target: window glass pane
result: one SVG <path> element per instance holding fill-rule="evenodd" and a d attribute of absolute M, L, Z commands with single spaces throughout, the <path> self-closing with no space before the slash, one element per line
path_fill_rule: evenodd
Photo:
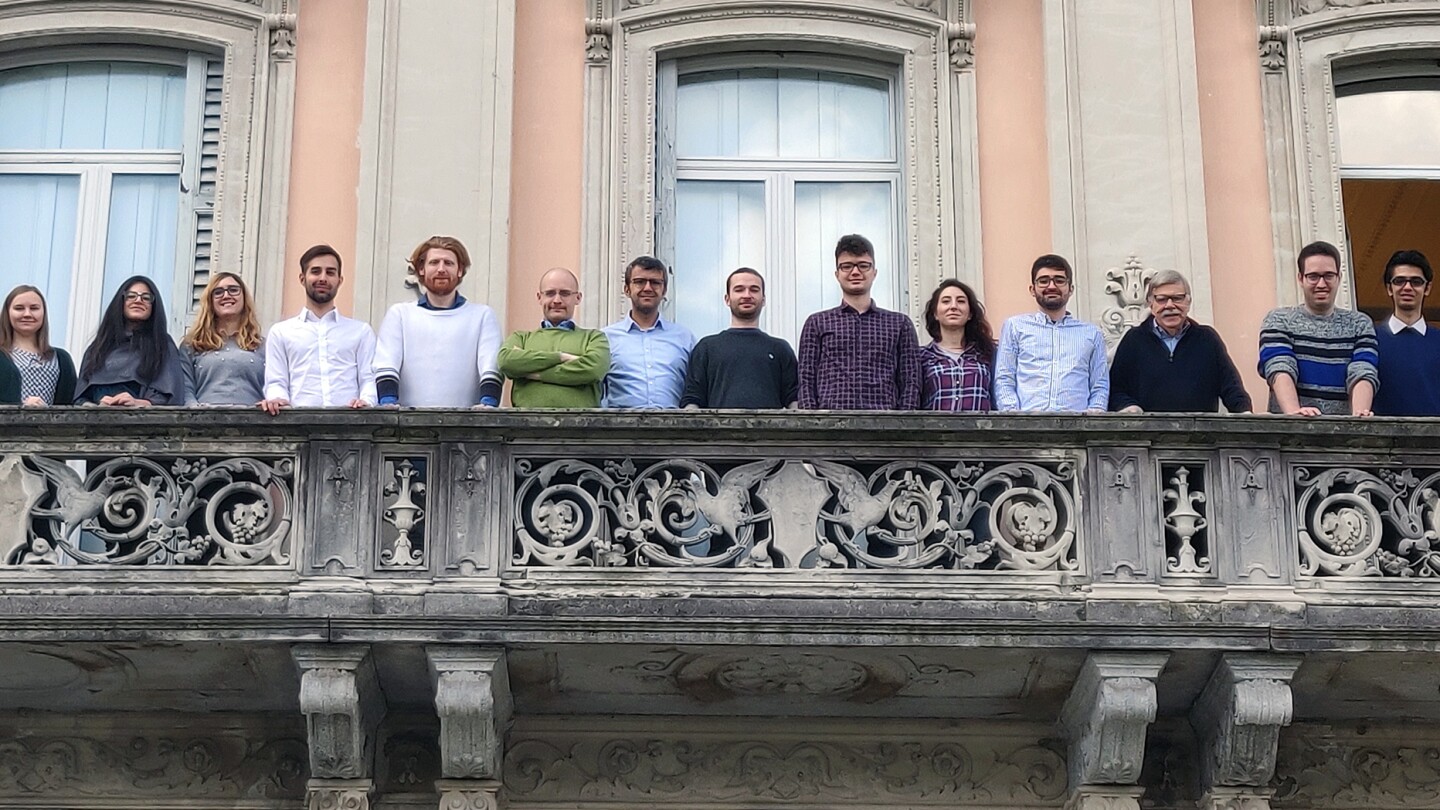
<path fill-rule="evenodd" d="M 796 319 L 799 324 L 812 312 L 840 305 L 840 292 L 835 276 L 834 247 L 840 236 L 855 233 L 865 236 L 875 245 L 877 273 L 872 292 L 873 299 L 881 308 L 896 310 L 896 279 L 903 275 L 894 246 L 891 185 L 884 182 L 795 183 Z"/>
<path fill-rule="evenodd" d="M 126 278 L 133 275 L 147 275 L 154 281 L 164 297 L 168 315 L 174 323 L 183 315 L 187 307 L 186 302 L 171 301 L 175 271 L 178 210 L 178 177 L 174 175 L 114 175 L 112 188 L 103 285 L 103 301 L 108 304 L 110 298 Z"/>
<path fill-rule="evenodd" d="M 1419 166 L 1440 167 L 1440 139 L 1434 134 L 1440 131 L 1440 90 L 1399 90 L 1342 96 L 1336 100 L 1342 166 Z"/>
<path fill-rule="evenodd" d="M 681 76 L 677 90 L 677 156 L 681 158 L 706 157 L 768 157 L 772 158 L 888 160 L 891 156 L 892 135 L 889 108 L 889 82 L 883 79 L 823 71 L 784 69 L 746 69 L 694 73 Z"/>
<path fill-rule="evenodd" d="M 109 62 L 81 62 L 69 64 L 37 66 L 0 71 L 0 149 L 180 149 L 186 85 L 185 69 L 179 66 Z"/>
<path fill-rule="evenodd" d="M 0 174 L 0 301 L 15 286 L 23 283 L 34 285 L 43 291 L 47 303 L 51 343 L 68 349 L 76 347 L 83 339 L 67 340 L 67 320 L 75 247 L 79 177 L 75 175 Z"/>
<path fill-rule="evenodd" d="M 738 267 L 747 266 L 766 272 L 765 246 L 766 236 L 764 182 L 692 181 L 681 181 L 676 186 L 677 212 L 676 254 L 674 265 L 675 279 L 669 295 L 674 307 L 674 318 L 700 337 L 729 327 L 729 313 L 723 302 L 725 277 Z"/>

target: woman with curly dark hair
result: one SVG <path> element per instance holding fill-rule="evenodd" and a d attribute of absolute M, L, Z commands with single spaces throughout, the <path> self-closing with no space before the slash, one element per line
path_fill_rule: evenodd
<path fill-rule="evenodd" d="M 152 405 L 184 405 L 186 395 L 180 353 L 168 333 L 163 301 L 153 282 L 145 276 L 133 276 L 122 283 L 104 313 L 96 336 L 84 353 L 76 390 L 76 404 L 129 407 L 146 407 Z"/>
<path fill-rule="evenodd" d="M 992 411 L 993 371 L 995 341 L 982 304 L 969 286 L 955 279 L 945 279 L 932 294 L 925 309 L 925 326 L 933 341 L 921 349 L 922 379 L 921 410 L 952 411 Z"/>

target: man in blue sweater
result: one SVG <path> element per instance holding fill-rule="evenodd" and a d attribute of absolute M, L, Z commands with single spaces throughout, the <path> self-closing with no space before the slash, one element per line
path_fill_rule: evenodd
<path fill-rule="evenodd" d="M 1440 416 L 1440 331 L 1429 329 L 1424 318 L 1423 304 L 1431 288 L 1433 271 L 1426 257 L 1417 250 L 1401 250 L 1393 254 L 1386 265 L 1384 273 L 1385 288 L 1393 303 L 1393 313 L 1388 319 L 1376 324 L 1376 337 L 1379 349 L 1379 372 L 1381 385 L 1374 398 L 1373 409 L 1377 415 L 1402 416 Z"/>

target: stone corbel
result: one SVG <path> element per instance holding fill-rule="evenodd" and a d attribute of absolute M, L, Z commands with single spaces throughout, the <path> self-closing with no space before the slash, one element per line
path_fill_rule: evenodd
<path fill-rule="evenodd" d="M 308 804 L 309 810 L 368 810 L 368 795 L 372 785 L 373 753 L 377 730 L 385 708 L 368 645 L 300 644 L 292 648 L 292 656 L 301 670 L 300 707 L 306 718 L 311 776 Z"/>
<path fill-rule="evenodd" d="M 593 64 L 604 64 L 610 62 L 613 27 L 613 19 L 606 17 L 587 18 L 585 22 L 586 44 L 586 62 Z"/>
<path fill-rule="evenodd" d="M 1239 809 L 1256 810 L 1269 807 L 1268 794 L 1258 790 L 1269 784 L 1274 774 L 1280 729 L 1292 721 L 1293 705 L 1289 684 L 1300 661 L 1299 657 L 1249 654 L 1225 654 L 1191 711 L 1191 723 L 1206 749 L 1202 762 L 1202 784 L 1207 796 L 1201 807 L 1207 810 Z"/>
<path fill-rule="evenodd" d="M 969 70 L 975 68 L 975 48 L 976 25 L 972 22 L 954 22 L 947 25 L 946 29 L 949 55 L 952 68 L 959 70 Z"/>
<path fill-rule="evenodd" d="M 1141 773 L 1148 725 L 1156 718 L 1157 702 L 1155 682 L 1168 660 L 1169 653 L 1096 652 L 1088 656 L 1060 716 L 1069 744 L 1069 765 L 1071 792 L 1068 810 L 1138 810 L 1139 789 L 1135 787 Z"/>
<path fill-rule="evenodd" d="M 1262 66 L 1267 72 L 1281 72 L 1286 68 L 1287 48 L 1289 30 L 1287 26 L 1273 25 L 1262 25 L 1259 29 L 1259 55 Z"/>
<path fill-rule="evenodd" d="M 511 719 L 512 707 L 506 655 L 503 649 L 466 646 L 432 646 L 426 648 L 440 726 L 441 779 L 436 785 L 441 797 L 440 807 L 446 810 L 493 810 L 500 806 L 499 792 L 505 735 Z"/>
<path fill-rule="evenodd" d="M 293 13 L 267 14 L 266 19 L 270 35 L 270 52 L 272 59 L 279 61 L 289 61 L 295 58 L 297 15 Z"/>

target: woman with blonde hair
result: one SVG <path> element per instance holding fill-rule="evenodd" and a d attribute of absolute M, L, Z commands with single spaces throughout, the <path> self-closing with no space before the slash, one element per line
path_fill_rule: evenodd
<path fill-rule="evenodd" d="M 252 298 L 243 281 L 233 273 L 223 272 L 212 277 L 202 294 L 196 320 L 182 341 L 181 352 L 186 379 L 186 405 L 220 405 L 253 406 L 263 400 L 265 354 L 261 329 L 255 314 Z"/>
<path fill-rule="evenodd" d="M 0 312 L 0 405 L 22 405 L 35 407 L 72 404 L 75 392 L 76 372 L 73 359 L 64 351 L 49 344 L 49 322 L 47 306 L 41 291 L 32 285 L 19 285 L 9 293 Z"/>

